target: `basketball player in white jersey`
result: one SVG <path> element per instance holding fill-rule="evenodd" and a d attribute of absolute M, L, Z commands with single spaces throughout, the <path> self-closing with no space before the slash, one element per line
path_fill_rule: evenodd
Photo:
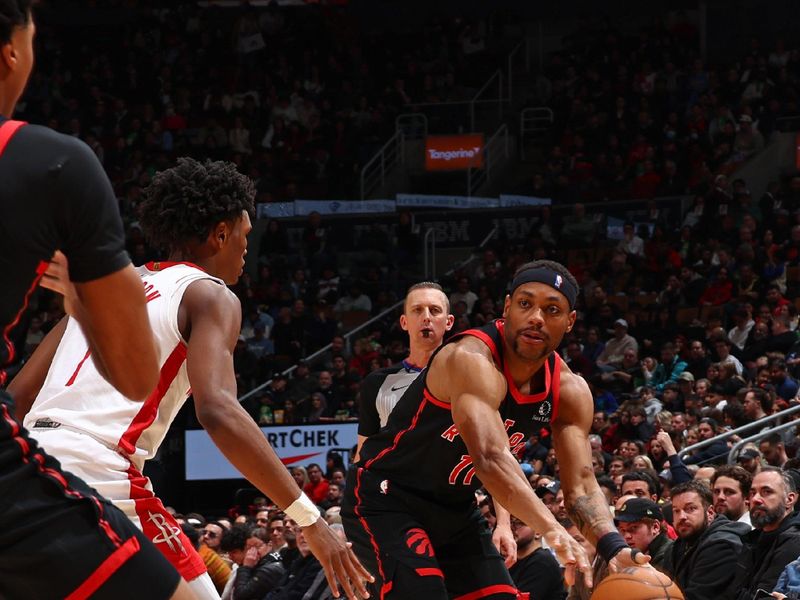
<path fill-rule="evenodd" d="M 198 418 L 219 448 L 238 470 L 302 527 L 313 551 L 324 567 L 332 589 L 337 591 L 336 578 L 350 598 L 355 588 L 363 593 L 363 580 L 371 579 L 352 553 L 320 517 L 319 511 L 300 490 L 251 417 L 238 403 L 232 356 L 241 325 L 241 304 L 225 284 L 235 284 L 243 270 L 254 195 L 253 184 L 229 163 L 181 159 L 176 167 L 157 174 L 145 192 L 141 208 L 141 227 L 155 246 L 169 249 L 169 262 L 148 263 L 138 269 L 146 293 L 148 316 L 157 341 L 161 370 L 158 384 L 143 405 L 134 403 L 111 387 L 98 373 L 82 331 L 72 319 L 64 320 L 50 333 L 12 384 L 21 412 L 31 407 L 24 419 L 41 445 L 60 460 L 65 469 L 77 474 L 126 513 L 177 568 L 199 598 L 219 598 L 202 560 L 153 492 L 149 480 L 141 474 L 144 462 L 154 456 L 171 422 L 191 392 Z"/>

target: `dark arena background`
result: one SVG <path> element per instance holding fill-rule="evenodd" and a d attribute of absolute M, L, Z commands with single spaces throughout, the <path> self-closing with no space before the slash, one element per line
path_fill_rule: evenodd
<path fill-rule="evenodd" d="M 37 4 L 37 63 L 15 117 L 82 139 L 96 154 L 112 182 L 124 221 L 129 255 L 136 266 L 165 256 L 143 237 L 137 216 L 144 186 L 181 156 L 230 161 L 256 184 L 256 207 L 244 274 L 232 290 L 242 303 L 242 330 L 234 355 L 239 399 L 289 468 L 317 463 L 329 478 L 334 467 L 350 465 L 356 440 L 360 384 L 370 372 L 401 362 L 408 354 L 408 336 L 398 324 L 407 287 L 421 281 L 438 281 L 449 297 L 455 324 L 448 336 L 499 319 L 515 268 L 531 259 L 553 259 L 567 266 L 581 285 L 576 325 L 558 350 L 572 371 L 586 378 L 596 403 L 591 440 L 597 477 L 607 483 L 612 504 L 628 472 L 647 471 L 658 490 L 651 499 L 668 501 L 672 462 L 657 433 L 665 430 L 688 469 L 751 459 L 787 469 L 800 463 L 794 419 L 799 413 L 800 165 L 800 4 L 791 1 L 533 2 L 526 1 L 310 0 L 163 2 L 58 0 Z M 196 419 L 191 397 L 172 424 L 158 455 L 144 468 L 160 498 L 180 515 L 233 518 L 270 504 L 221 455 Z M 41 289 L 12 335 L 19 360 L 6 368 L 10 380 L 64 313 L 59 297 Z M 529 441 L 519 458 L 534 488 L 557 481 L 558 469 L 546 427 Z M 767 433 L 750 424 L 773 414 Z M 710 436 L 700 432 L 708 418 L 714 424 Z M 760 405 L 747 397 L 760 389 Z"/>

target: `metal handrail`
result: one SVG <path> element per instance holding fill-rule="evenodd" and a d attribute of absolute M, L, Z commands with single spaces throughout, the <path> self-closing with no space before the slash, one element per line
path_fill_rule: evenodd
<path fill-rule="evenodd" d="M 475 106 L 483 92 L 492 84 L 495 79 L 498 79 L 498 96 L 497 100 L 492 100 L 493 102 L 497 102 L 499 109 L 499 115 L 502 119 L 503 101 L 503 74 L 501 70 L 497 69 L 476 93 L 470 102 L 470 121 L 471 131 L 476 131 L 475 120 Z"/>
<path fill-rule="evenodd" d="M 404 133 L 398 129 L 393 136 L 388 140 L 364 166 L 361 171 L 360 182 L 360 191 L 362 200 L 366 200 L 368 196 L 376 187 L 379 181 L 381 186 L 385 185 L 387 172 L 397 164 L 404 162 Z"/>
<path fill-rule="evenodd" d="M 730 437 L 759 425 L 769 423 L 787 416 L 800 412 L 800 404 L 771 415 L 767 415 L 751 423 L 741 426 L 730 431 L 724 432 L 713 437 L 699 442 L 681 450 L 678 455 L 682 460 L 690 452 L 696 450 L 712 445 L 716 441 L 729 438 Z"/>
<path fill-rule="evenodd" d="M 403 305 L 404 300 L 400 300 L 374 317 L 357 326 L 341 336 L 347 341 L 354 335 L 382 318 L 399 307 Z M 254 395 L 268 386 L 273 381 L 270 379 L 246 393 L 238 399 L 240 403 Z M 303 360 L 309 363 L 329 350 L 333 345 L 329 344 L 307 356 Z M 280 373 L 284 375 L 288 376 L 296 369 L 297 365 L 293 365 Z"/>
<path fill-rule="evenodd" d="M 477 170 L 470 167 L 467 171 L 467 196 L 471 197 L 480 187 L 485 182 L 491 180 L 492 173 L 496 164 L 503 158 L 507 160 L 509 157 L 509 133 L 507 125 L 503 124 L 498 129 L 490 138 L 486 143 L 482 151 L 484 160 L 483 168 Z M 497 146 L 502 140 L 502 154 L 495 152 Z M 477 175 L 473 175 L 473 171 L 477 171 Z"/>
<path fill-rule="evenodd" d="M 507 59 L 507 73 L 508 85 L 507 100 L 510 106 L 513 104 L 513 91 L 514 69 L 514 59 L 520 50 L 525 49 L 526 69 L 527 71 L 529 66 L 527 60 L 528 52 L 528 38 L 525 38 L 516 45 L 509 53 Z"/>
<path fill-rule="evenodd" d="M 359 325 L 342 336 L 347 343 L 352 336 L 395 311 L 404 304 L 405 299 L 398 301 L 374 317 Z M 454 266 L 443 275 L 447 277 L 454 273 L 459 269 L 474 261 L 478 255 L 478 251 L 482 250 L 489 241 L 497 232 L 499 226 L 495 226 L 485 237 L 469 257 Z M 262 384 L 247 392 L 237 399 L 241 403 L 267 387 L 272 382 L 272 378 Z M 304 362 L 310 363 L 315 359 L 331 349 L 332 345 L 330 343 L 325 346 L 305 357 Z M 293 365 L 283 371 L 281 375 L 288 376 L 297 368 L 297 365 Z"/>
<path fill-rule="evenodd" d="M 738 456 L 739 450 L 745 445 L 757 441 L 775 433 L 800 426 L 800 422 L 794 421 L 790 421 L 764 431 L 762 431 L 743 439 L 735 444 L 730 450 L 728 454 L 728 464 L 734 464 Z"/>

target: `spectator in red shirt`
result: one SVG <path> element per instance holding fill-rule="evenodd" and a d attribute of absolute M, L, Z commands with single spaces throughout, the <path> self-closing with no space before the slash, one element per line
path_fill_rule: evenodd
<path fill-rule="evenodd" d="M 719 270 L 713 281 L 700 297 L 700 303 L 703 305 L 719 306 L 727 303 L 732 300 L 733 284 L 729 277 L 727 268 L 719 268 Z"/>
<path fill-rule="evenodd" d="M 314 463 L 308 465 L 307 472 L 310 481 L 304 486 L 303 490 L 314 504 L 320 504 L 327 497 L 329 482 L 323 476 L 322 470 L 318 464 Z"/>

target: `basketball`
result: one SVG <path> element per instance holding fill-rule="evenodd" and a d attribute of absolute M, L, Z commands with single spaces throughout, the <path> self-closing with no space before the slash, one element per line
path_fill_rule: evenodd
<path fill-rule="evenodd" d="M 652 568 L 630 567 L 617 573 L 609 575 L 597 585 L 590 599 L 594 600 L 683 600 L 684 596 L 677 585 L 666 575 Z"/>

